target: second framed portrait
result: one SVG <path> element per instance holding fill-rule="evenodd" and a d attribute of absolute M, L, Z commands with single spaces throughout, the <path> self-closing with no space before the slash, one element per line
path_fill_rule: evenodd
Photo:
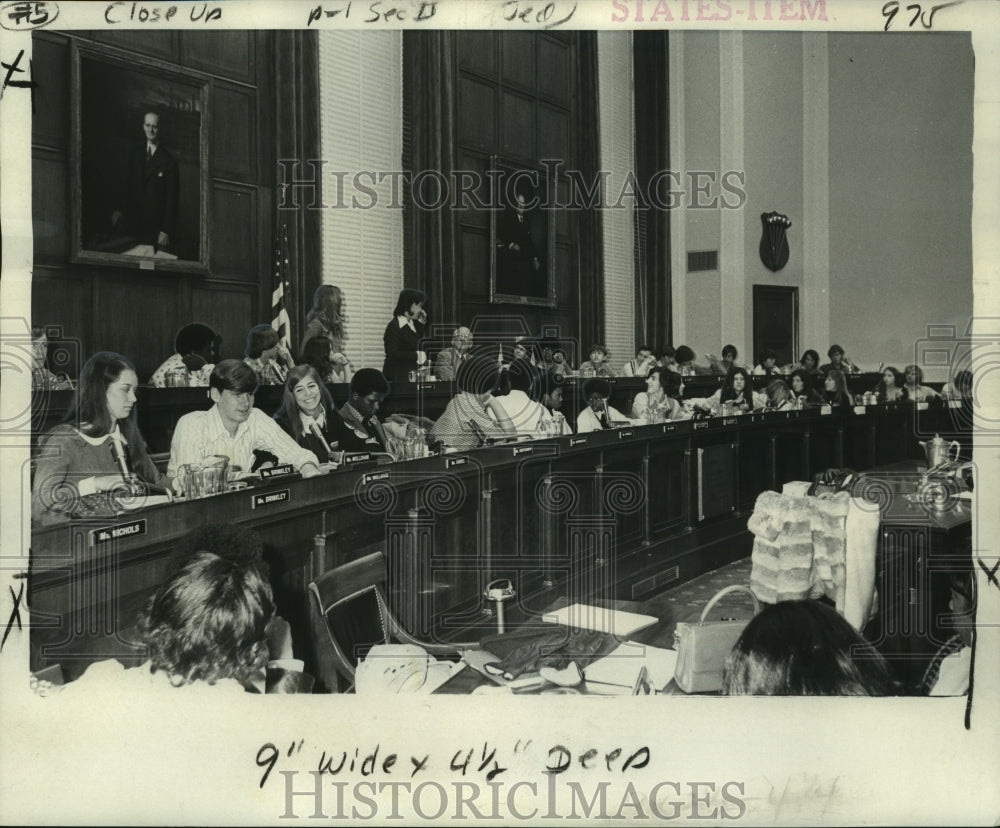
<path fill-rule="evenodd" d="M 491 302 L 556 307 L 555 277 L 555 239 L 554 212 L 550 205 L 549 193 L 553 192 L 552 183 L 541 168 L 520 166 L 493 156 L 491 176 L 496 188 L 494 195 L 496 208 L 491 212 L 491 258 L 490 285 Z"/>

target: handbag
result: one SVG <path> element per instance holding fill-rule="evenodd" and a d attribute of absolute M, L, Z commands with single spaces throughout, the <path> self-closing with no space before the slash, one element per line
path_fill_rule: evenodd
<path fill-rule="evenodd" d="M 722 689 L 725 664 L 728 655 L 750 619 L 710 621 L 704 620 L 712 608 L 723 596 L 736 592 L 744 592 L 750 595 L 754 606 L 753 616 L 759 612 L 760 606 L 758 599 L 748 587 L 741 585 L 731 585 L 720 590 L 708 601 L 697 623 L 677 622 L 674 635 L 677 658 L 674 678 L 677 685 L 686 693 L 718 692 Z"/>

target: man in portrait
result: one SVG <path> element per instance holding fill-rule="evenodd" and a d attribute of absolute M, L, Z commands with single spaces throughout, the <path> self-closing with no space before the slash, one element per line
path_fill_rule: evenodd
<path fill-rule="evenodd" d="M 143 126 L 145 140 L 135 145 L 128 157 L 122 203 L 124 208 L 114 210 L 111 220 L 112 226 L 135 237 L 137 243 L 153 245 L 155 249 L 169 248 L 176 243 L 175 235 L 178 203 L 178 165 L 175 156 L 163 146 L 160 137 L 160 114 L 154 111 L 144 113 Z"/>
<path fill-rule="evenodd" d="M 531 183 L 524 177 L 516 179 L 514 190 L 514 200 L 504 210 L 500 219 L 497 236 L 497 266 L 496 293 L 547 298 L 544 234 L 544 218 L 534 204 L 535 194 Z"/>

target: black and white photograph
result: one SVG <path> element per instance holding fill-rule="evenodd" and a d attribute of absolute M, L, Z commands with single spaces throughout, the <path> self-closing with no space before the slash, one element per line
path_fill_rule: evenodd
<path fill-rule="evenodd" d="M 997 550 L 1000 176 L 997 171 L 1000 11 L 978 0 L 929 7 L 853 0 L 619 0 L 231 3 L 12 3 L 0 8 L 0 227 L 2 233 L 0 588 L 0 824 L 431 824 L 994 825 L 1000 812 L 1000 557 Z"/>

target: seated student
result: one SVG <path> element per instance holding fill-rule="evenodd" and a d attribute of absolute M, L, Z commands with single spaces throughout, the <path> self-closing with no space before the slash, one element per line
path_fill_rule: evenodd
<path fill-rule="evenodd" d="M 336 354 L 332 350 L 328 340 L 324 337 L 313 337 L 304 344 L 301 355 L 301 362 L 313 367 L 324 383 L 332 384 L 349 382 L 353 374 L 353 366 L 345 360 L 341 362 L 335 361 Z"/>
<path fill-rule="evenodd" d="M 390 392 L 390 384 L 382 372 L 372 368 L 362 368 L 352 376 L 348 400 L 341 409 L 333 414 L 334 430 L 341 451 L 356 452 L 387 452 L 386 431 L 388 424 L 381 421 L 378 415 L 381 404 Z"/>
<path fill-rule="evenodd" d="M 290 353 L 280 342 L 277 332 L 269 324 L 264 323 L 251 327 L 247 336 L 244 363 L 252 369 L 257 377 L 257 385 L 282 385 L 289 371 L 295 364 Z"/>
<path fill-rule="evenodd" d="M 107 491 L 110 505 L 115 494 L 131 497 L 139 492 L 137 483 L 167 486 L 170 481 L 163 478 L 149 457 L 137 423 L 136 390 L 139 381 L 132 363 L 121 355 L 111 352 L 97 352 L 84 364 L 70 408 L 63 422 L 52 429 L 40 439 L 32 492 L 32 520 L 47 523 L 71 515 L 80 504 L 80 498 Z"/>
<path fill-rule="evenodd" d="M 821 396 L 814 386 L 814 375 L 809 374 L 804 368 L 796 368 L 789 374 L 788 381 L 791 392 L 795 396 L 800 407 L 821 405 L 823 401 Z"/>
<path fill-rule="evenodd" d="M 595 376 L 613 378 L 615 375 L 614 369 L 608 361 L 609 354 L 606 347 L 600 344 L 594 344 L 590 351 L 590 358 L 579 366 L 579 375 L 583 377 L 588 377 Z"/>
<path fill-rule="evenodd" d="M 180 467 L 189 464 L 198 465 L 217 455 L 228 457 L 230 472 L 248 474 L 254 469 L 255 450 L 268 452 L 278 457 L 280 463 L 290 463 L 306 478 L 320 473 L 316 455 L 298 445 L 272 418 L 253 406 L 257 383 L 256 374 L 249 366 L 237 360 L 221 360 L 211 374 L 209 395 L 214 404 L 208 411 L 195 411 L 182 416 L 178 421 L 172 439 L 168 475 L 176 476 Z"/>
<path fill-rule="evenodd" d="M 459 365 L 468 357 L 473 341 L 472 332 L 466 327 L 459 327 L 453 332 L 450 347 L 444 349 L 437 354 L 434 365 L 433 373 L 437 380 L 454 381 Z"/>
<path fill-rule="evenodd" d="M 895 694 L 896 690 L 884 657 L 870 644 L 832 607 L 818 600 L 807 599 L 781 602 L 767 606 L 748 623 L 727 658 L 722 693 L 726 695 L 805 696 L 882 696 Z"/>
<path fill-rule="evenodd" d="M 762 351 L 761 358 L 761 362 L 754 367 L 752 373 L 755 376 L 783 376 L 785 372 L 781 368 L 777 366 L 777 355 L 775 351 L 769 349 Z"/>
<path fill-rule="evenodd" d="M 954 379 L 943 386 L 941 392 L 941 396 L 946 399 L 971 401 L 973 396 L 973 375 L 971 371 L 967 370 L 962 370 L 955 374 Z"/>
<path fill-rule="evenodd" d="M 830 362 L 819 367 L 818 371 L 822 374 L 826 374 L 831 370 L 839 370 L 845 373 L 860 373 L 860 369 L 858 368 L 846 357 L 844 349 L 839 344 L 832 344 L 828 350 L 828 356 Z"/>
<path fill-rule="evenodd" d="M 884 369 L 881 379 L 874 390 L 878 402 L 893 402 L 902 398 L 903 394 L 904 377 L 898 370 L 890 366 Z"/>
<path fill-rule="evenodd" d="M 552 349 L 551 356 L 552 361 L 551 366 L 551 370 L 556 374 L 562 377 L 574 376 L 575 372 L 568 359 L 565 349 L 561 347 L 557 346 Z"/>
<path fill-rule="evenodd" d="M 520 360 L 525 361 L 533 367 L 538 367 L 540 360 L 540 354 L 537 346 L 537 342 L 532 338 L 521 335 L 516 338 L 512 350 L 513 360 Z"/>
<path fill-rule="evenodd" d="M 679 369 L 676 358 L 676 350 L 669 345 L 660 350 L 659 357 L 659 362 L 661 366 L 668 369 L 679 373 Z"/>
<path fill-rule="evenodd" d="M 563 377 L 551 370 L 539 376 L 539 387 L 542 404 L 553 418 L 559 412 L 562 422 L 562 431 L 563 435 L 572 433 L 572 429 L 561 410 L 564 400 Z"/>
<path fill-rule="evenodd" d="M 433 438 L 452 448 L 463 451 L 481 446 L 484 438 L 516 437 L 516 428 L 504 408 L 493 394 L 500 378 L 496 360 L 484 353 L 466 360 L 461 366 L 456 378 L 458 392 L 447 405 L 444 412 L 434 425 L 431 432 Z"/>
<path fill-rule="evenodd" d="M 786 382 L 780 379 L 774 379 L 768 385 L 766 391 L 768 409 L 778 411 L 790 409 L 795 407 L 795 398 Z"/>
<path fill-rule="evenodd" d="M 930 659 L 915 690 L 921 694 L 936 696 L 958 696 L 968 693 L 971 667 L 972 650 L 975 638 L 975 579 L 970 572 L 951 575 L 949 610 L 942 633 L 952 630 Z"/>
<path fill-rule="evenodd" d="M 694 351 L 689 347 L 685 345 L 681 345 L 676 350 L 674 354 L 674 358 L 676 362 L 676 370 L 683 376 L 689 376 L 709 374 L 710 370 L 694 362 Z"/>
<path fill-rule="evenodd" d="M 275 421 L 302 447 L 314 453 L 321 464 L 335 461 L 339 455 L 338 448 L 338 420 L 334 419 L 335 408 L 328 390 L 313 366 L 301 364 L 290 370 L 284 388 L 282 404 L 274 416 Z M 326 344 L 326 339 L 315 338 L 314 341 Z"/>
<path fill-rule="evenodd" d="M 577 433 L 586 433 L 610 428 L 616 425 L 627 425 L 632 422 L 616 409 L 608 404 L 611 394 L 611 385 L 604 378 L 593 378 L 584 383 L 583 391 L 584 399 L 587 404 L 579 413 L 577 419 Z"/>
<path fill-rule="evenodd" d="M 823 389 L 821 395 L 824 404 L 835 406 L 850 406 L 853 402 L 847 385 L 845 373 L 838 369 L 831 369 L 825 374 Z"/>
<path fill-rule="evenodd" d="M 740 366 L 736 366 L 730 370 L 723 382 L 723 386 L 708 398 L 704 399 L 693 399 L 688 401 L 694 408 L 714 408 L 718 406 L 727 404 L 738 410 L 743 412 L 766 407 L 767 400 L 766 396 L 753 391 L 752 381 L 746 369 Z"/>
<path fill-rule="evenodd" d="M 625 363 L 622 370 L 622 376 L 631 377 L 647 377 L 650 369 L 656 366 L 657 362 L 654 356 L 652 347 L 648 345 L 639 345 L 635 358 Z"/>
<path fill-rule="evenodd" d="M 62 390 L 73 390 L 73 382 L 64 374 L 57 375 L 48 369 L 47 365 L 48 349 L 48 337 L 44 327 L 40 326 L 33 326 L 31 347 L 32 351 L 32 389 Z"/>
<path fill-rule="evenodd" d="M 496 397 L 497 402 L 501 405 L 519 435 L 529 434 L 534 435 L 544 428 L 545 424 L 551 420 L 551 416 L 545 407 L 530 396 L 532 389 L 537 387 L 536 370 L 527 361 L 515 359 L 510 365 L 507 371 L 510 389 L 507 394 Z"/>
<path fill-rule="evenodd" d="M 676 397 L 682 382 L 680 375 L 665 368 L 657 366 L 650 369 L 646 377 L 646 391 L 638 393 L 634 399 L 631 414 L 632 419 L 642 422 L 646 420 L 648 412 L 660 412 L 663 420 L 679 419 L 683 418 L 683 409 Z"/>
<path fill-rule="evenodd" d="M 721 376 L 725 376 L 728 372 L 730 368 L 734 366 L 738 357 L 738 352 L 735 346 L 731 344 L 726 344 L 722 350 L 722 357 L 720 361 L 714 354 L 706 354 L 706 358 L 709 360 L 711 373 Z"/>
<path fill-rule="evenodd" d="M 819 357 L 818 352 L 812 349 L 807 349 L 803 354 L 799 362 L 799 367 L 803 370 L 811 377 L 819 373 Z"/>
<path fill-rule="evenodd" d="M 199 323 L 189 323 L 180 328 L 176 335 L 174 343 L 175 353 L 162 363 L 150 377 L 150 384 L 159 388 L 167 386 L 167 375 L 183 375 L 185 385 L 195 387 L 207 387 L 211 373 L 218 358 L 222 339 L 220 335 L 209 326 Z"/>
<path fill-rule="evenodd" d="M 904 394 L 904 398 L 916 403 L 925 402 L 939 398 L 938 393 L 932 388 L 922 385 L 923 379 L 923 374 L 922 370 L 919 366 L 910 364 L 906 366 L 904 370 L 905 375 Z"/>
<path fill-rule="evenodd" d="M 79 679 L 66 685 L 57 697 L 68 702 L 76 697 L 90 705 L 96 697 L 106 700 L 121 692 L 156 693 L 175 693 L 181 690 L 192 699 L 208 694 L 260 692 L 270 684 L 274 668 L 301 669 L 301 662 L 269 662 L 268 629 L 276 609 L 271 586 L 258 566 L 200 550 L 184 561 L 151 598 L 137 623 L 141 643 L 147 646 L 150 660 L 130 670 L 114 659 L 93 663 Z M 298 682 L 280 684 L 282 692 L 293 691 Z"/>

